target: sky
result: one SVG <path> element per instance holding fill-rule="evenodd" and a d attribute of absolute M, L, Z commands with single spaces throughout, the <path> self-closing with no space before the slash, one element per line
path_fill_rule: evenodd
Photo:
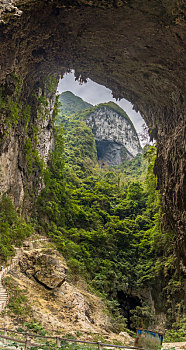
<path fill-rule="evenodd" d="M 89 79 L 88 79 L 87 83 L 80 85 L 78 81 L 75 80 L 73 71 L 72 73 L 68 73 L 64 75 L 63 79 L 59 80 L 58 91 L 60 94 L 65 91 L 70 91 L 76 95 L 80 97 L 85 101 L 90 103 L 94 105 L 107 102 L 112 101 L 119 105 L 125 111 L 132 121 L 138 133 L 142 133 L 142 124 L 144 124 L 144 121 L 141 116 L 139 112 L 137 113 L 133 110 L 133 106 L 130 102 L 125 99 L 121 99 L 120 102 L 113 98 L 111 90 L 101 85 L 100 85 Z"/>

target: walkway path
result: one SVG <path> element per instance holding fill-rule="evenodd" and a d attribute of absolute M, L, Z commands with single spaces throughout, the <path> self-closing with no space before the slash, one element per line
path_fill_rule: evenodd
<path fill-rule="evenodd" d="M 14 256 L 11 263 L 11 264 L 5 268 L 0 272 L 0 312 L 2 312 L 8 303 L 9 299 L 9 296 L 8 291 L 5 285 L 3 280 L 6 274 L 12 269 L 13 269 L 16 264 L 18 264 L 20 257 L 22 254 L 22 249 L 20 248 L 15 248 L 16 252 L 15 258 Z"/>
<path fill-rule="evenodd" d="M 3 311 L 8 303 L 9 299 L 9 296 L 8 291 L 5 285 L 3 280 L 4 278 L 10 270 L 11 270 L 18 264 L 20 259 L 24 252 L 24 249 L 22 248 L 18 248 L 14 247 L 15 251 L 16 249 L 16 254 L 13 258 L 11 264 L 5 268 L 1 271 L 0 272 L 0 313 Z M 43 239 L 38 239 L 31 241 L 28 242 L 29 244 L 34 242 L 41 241 L 48 241 L 48 239 L 46 238 L 41 238 Z"/>
<path fill-rule="evenodd" d="M 172 343 L 163 343 L 162 346 L 162 350 L 167 349 L 165 350 L 169 349 L 182 350 L 186 349 L 186 342 L 176 342 Z"/>

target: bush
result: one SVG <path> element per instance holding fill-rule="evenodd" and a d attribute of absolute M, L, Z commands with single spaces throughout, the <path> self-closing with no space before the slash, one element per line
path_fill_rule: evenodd
<path fill-rule="evenodd" d="M 10 198 L 4 195 L 0 201 L 0 262 L 2 263 L 7 261 L 7 259 L 14 255 L 14 250 L 13 245 L 20 246 L 24 239 L 32 234 L 34 230 L 33 226 L 30 222 L 26 222 L 24 218 L 18 215 L 12 202 Z"/>

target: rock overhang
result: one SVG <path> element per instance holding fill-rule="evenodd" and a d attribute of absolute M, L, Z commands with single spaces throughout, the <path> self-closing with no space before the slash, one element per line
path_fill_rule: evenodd
<path fill-rule="evenodd" d="M 49 75 L 56 78 L 70 69 L 75 69 L 76 77 L 83 81 L 89 78 L 111 89 L 115 98 L 126 98 L 134 104 L 134 108 L 140 111 L 149 127 L 151 133 L 157 140 L 157 150 L 158 154 L 155 169 L 158 179 L 158 185 L 162 194 L 162 202 L 165 221 L 174 231 L 178 230 L 182 239 L 178 244 L 183 254 L 184 210 L 185 206 L 183 194 L 184 180 L 183 142 L 184 138 L 184 66 L 185 65 L 183 7 L 182 1 L 142 1 L 137 0 L 129 1 L 90 1 L 86 0 L 72 1 L 6 1 L 2 2 L 1 14 L 2 18 L 0 35 L 1 43 L 0 63 L 1 67 L 0 75 L 2 87 L 6 85 L 8 77 L 12 72 L 18 76 L 21 82 L 23 103 L 33 103 L 32 96 L 38 86 L 42 88 L 45 77 Z"/>

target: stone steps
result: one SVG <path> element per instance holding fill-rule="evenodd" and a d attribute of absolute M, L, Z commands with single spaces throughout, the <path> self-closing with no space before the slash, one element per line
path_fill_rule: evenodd
<path fill-rule="evenodd" d="M 17 255 L 16 257 L 12 259 L 12 261 L 11 265 L 6 268 L 2 271 L 0 273 L 0 312 L 3 311 L 8 301 L 9 297 L 8 293 L 2 283 L 2 280 L 5 275 L 13 268 L 18 260 L 17 259 Z"/>
<path fill-rule="evenodd" d="M 0 311 L 3 311 L 4 308 L 8 299 L 8 294 L 1 282 L 2 278 L 2 274 L 1 272 L 0 279 Z"/>
<path fill-rule="evenodd" d="M 2 280 L 7 273 L 12 269 L 13 269 L 15 265 L 17 265 L 22 254 L 22 249 L 15 247 L 14 248 L 16 251 L 16 255 L 12 258 L 11 265 L 10 265 L 1 271 L 0 272 L 0 311 L 1 313 L 4 309 L 9 298 L 8 292 L 7 292 L 2 283 Z M 40 238 L 42 239 L 37 239 L 29 242 L 29 243 L 33 244 L 32 243 L 40 241 L 48 241 L 48 239 L 46 238 Z"/>

